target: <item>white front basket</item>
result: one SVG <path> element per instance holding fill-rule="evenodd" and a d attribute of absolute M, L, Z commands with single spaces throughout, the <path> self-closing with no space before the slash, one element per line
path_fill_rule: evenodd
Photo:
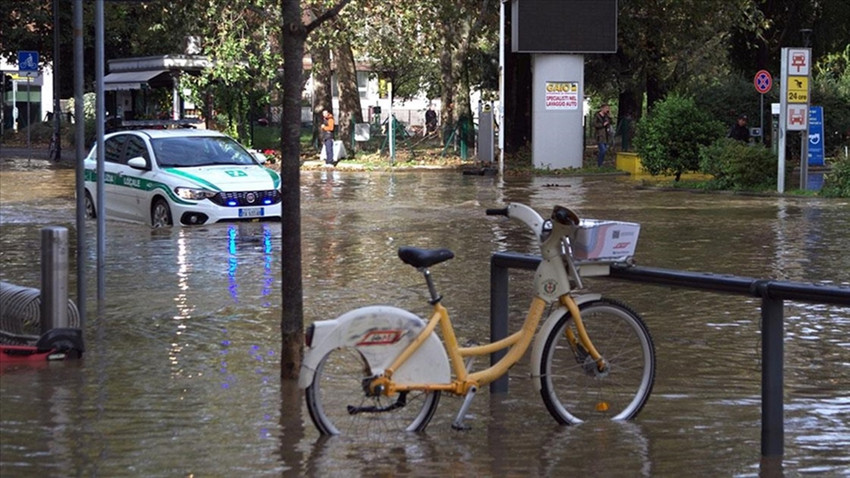
<path fill-rule="evenodd" d="M 640 225 L 636 223 L 591 219 L 582 219 L 570 241 L 574 258 L 579 261 L 622 262 L 627 261 L 634 256 L 640 229 Z"/>

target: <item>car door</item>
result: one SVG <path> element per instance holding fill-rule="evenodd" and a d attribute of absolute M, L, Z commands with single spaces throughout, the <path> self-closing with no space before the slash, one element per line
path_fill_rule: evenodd
<path fill-rule="evenodd" d="M 130 219 L 127 206 L 128 200 L 124 185 L 124 178 L 127 167 L 123 154 L 128 135 L 124 134 L 119 134 L 107 138 L 104 142 L 104 199 L 107 218 L 120 219 Z"/>
<path fill-rule="evenodd" d="M 128 219 L 147 223 L 150 219 L 150 209 L 151 195 L 150 178 L 152 174 L 150 170 L 151 158 L 147 145 L 143 138 L 135 134 L 128 134 L 125 143 L 122 160 L 124 169 L 122 178 L 123 186 L 122 191 L 125 210 Z M 147 161 L 148 169 L 138 169 L 131 167 L 127 164 L 129 160 L 140 156 Z"/>

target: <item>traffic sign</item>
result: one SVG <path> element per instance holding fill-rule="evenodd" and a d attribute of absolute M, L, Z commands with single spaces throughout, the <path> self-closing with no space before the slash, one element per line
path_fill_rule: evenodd
<path fill-rule="evenodd" d="M 788 76 L 787 95 L 787 103 L 808 103 L 808 76 Z"/>
<path fill-rule="evenodd" d="M 21 76 L 33 77 L 38 75 L 39 55 L 37 51 L 18 51 L 18 69 Z"/>
<path fill-rule="evenodd" d="M 787 104 L 786 123 L 786 129 L 789 131 L 806 131 L 808 127 L 808 104 Z"/>
<path fill-rule="evenodd" d="M 792 75 L 809 76 L 810 68 L 810 60 L 811 54 L 810 49 L 792 49 L 787 49 L 788 59 L 787 57 L 788 65 L 788 75 Z"/>
<path fill-rule="evenodd" d="M 772 76 L 768 71 L 764 70 L 759 70 L 756 74 L 753 81 L 756 89 L 758 93 L 764 94 L 770 91 L 772 87 Z"/>

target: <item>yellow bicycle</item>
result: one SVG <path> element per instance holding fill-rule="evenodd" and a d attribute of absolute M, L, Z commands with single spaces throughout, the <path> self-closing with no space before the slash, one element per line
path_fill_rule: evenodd
<path fill-rule="evenodd" d="M 534 296 L 520 330 L 497 342 L 460 347 L 450 317 L 435 286 L 428 268 L 453 258 L 452 250 L 400 247 L 399 258 L 424 274 L 434 312 L 427 321 L 410 312 L 391 306 L 370 306 L 352 310 L 332 320 L 317 321 L 307 328 L 305 353 L 298 385 L 306 390 L 306 400 L 311 419 L 322 434 L 363 433 L 371 429 L 424 431 L 436 410 L 442 391 L 465 397 L 451 427 L 465 429 L 464 418 L 478 389 L 506 374 L 532 344 L 532 381 L 552 416 L 561 424 L 575 424 L 592 419 L 628 420 L 637 415 L 649 398 L 655 377 L 655 348 L 644 320 L 625 304 L 592 293 L 574 294 L 582 288 L 581 276 L 604 275 L 611 261 L 576 261 L 573 249 L 618 248 L 636 243 L 638 233 L 634 230 L 606 245 L 604 236 L 587 238 L 589 230 L 572 210 L 556 205 L 547 221 L 529 206 L 512 202 L 502 209 L 487 209 L 487 215 L 503 215 L 526 224 L 540 241 L 542 260 L 534 275 Z M 497 363 L 478 371 L 469 370 L 469 358 L 503 350 L 508 350 Z M 547 309 L 551 309 L 546 319 L 539 325 Z"/>

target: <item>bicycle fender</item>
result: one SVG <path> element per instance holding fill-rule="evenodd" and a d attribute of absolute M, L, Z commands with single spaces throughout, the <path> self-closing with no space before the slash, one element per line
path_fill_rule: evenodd
<path fill-rule="evenodd" d="M 560 306 L 554 310 L 544 321 L 537 334 L 533 343 L 531 359 L 532 369 L 532 379 L 534 384 L 535 390 L 540 391 L 542 387 L 540 376 L 540 364 L 543 357 L 543 351 L 546 339 L 555 327 L 559 318 L 566 314 L 569 314 L 569 310 L 565 306 Z M 582 295 L 574 295 L 573 298 L 579 307 L 585 303 L 601 299 L 601 294 L 584 294 Z"/>
<path fill-rule="evenodd" d="M 417 336 L 426 325 L 425 321 L 411 312 L 391 306 L 369 306 L 349 311 L 334 319 L 315 322 L 311 347 L 306 348 L 300 372 L 298 384 L 300 388 L 306 388 L 312 383 L 315 370 L 324 356 L 335 348 L 353 345 L 366 359 L 373 375 L 380 375 Z M 451 375 L 448 357 L 440 339 L 433 332 L 421 345 L 414 354 L 393 373 L 393 381 L 400 384 L 449 383 Z"/>

